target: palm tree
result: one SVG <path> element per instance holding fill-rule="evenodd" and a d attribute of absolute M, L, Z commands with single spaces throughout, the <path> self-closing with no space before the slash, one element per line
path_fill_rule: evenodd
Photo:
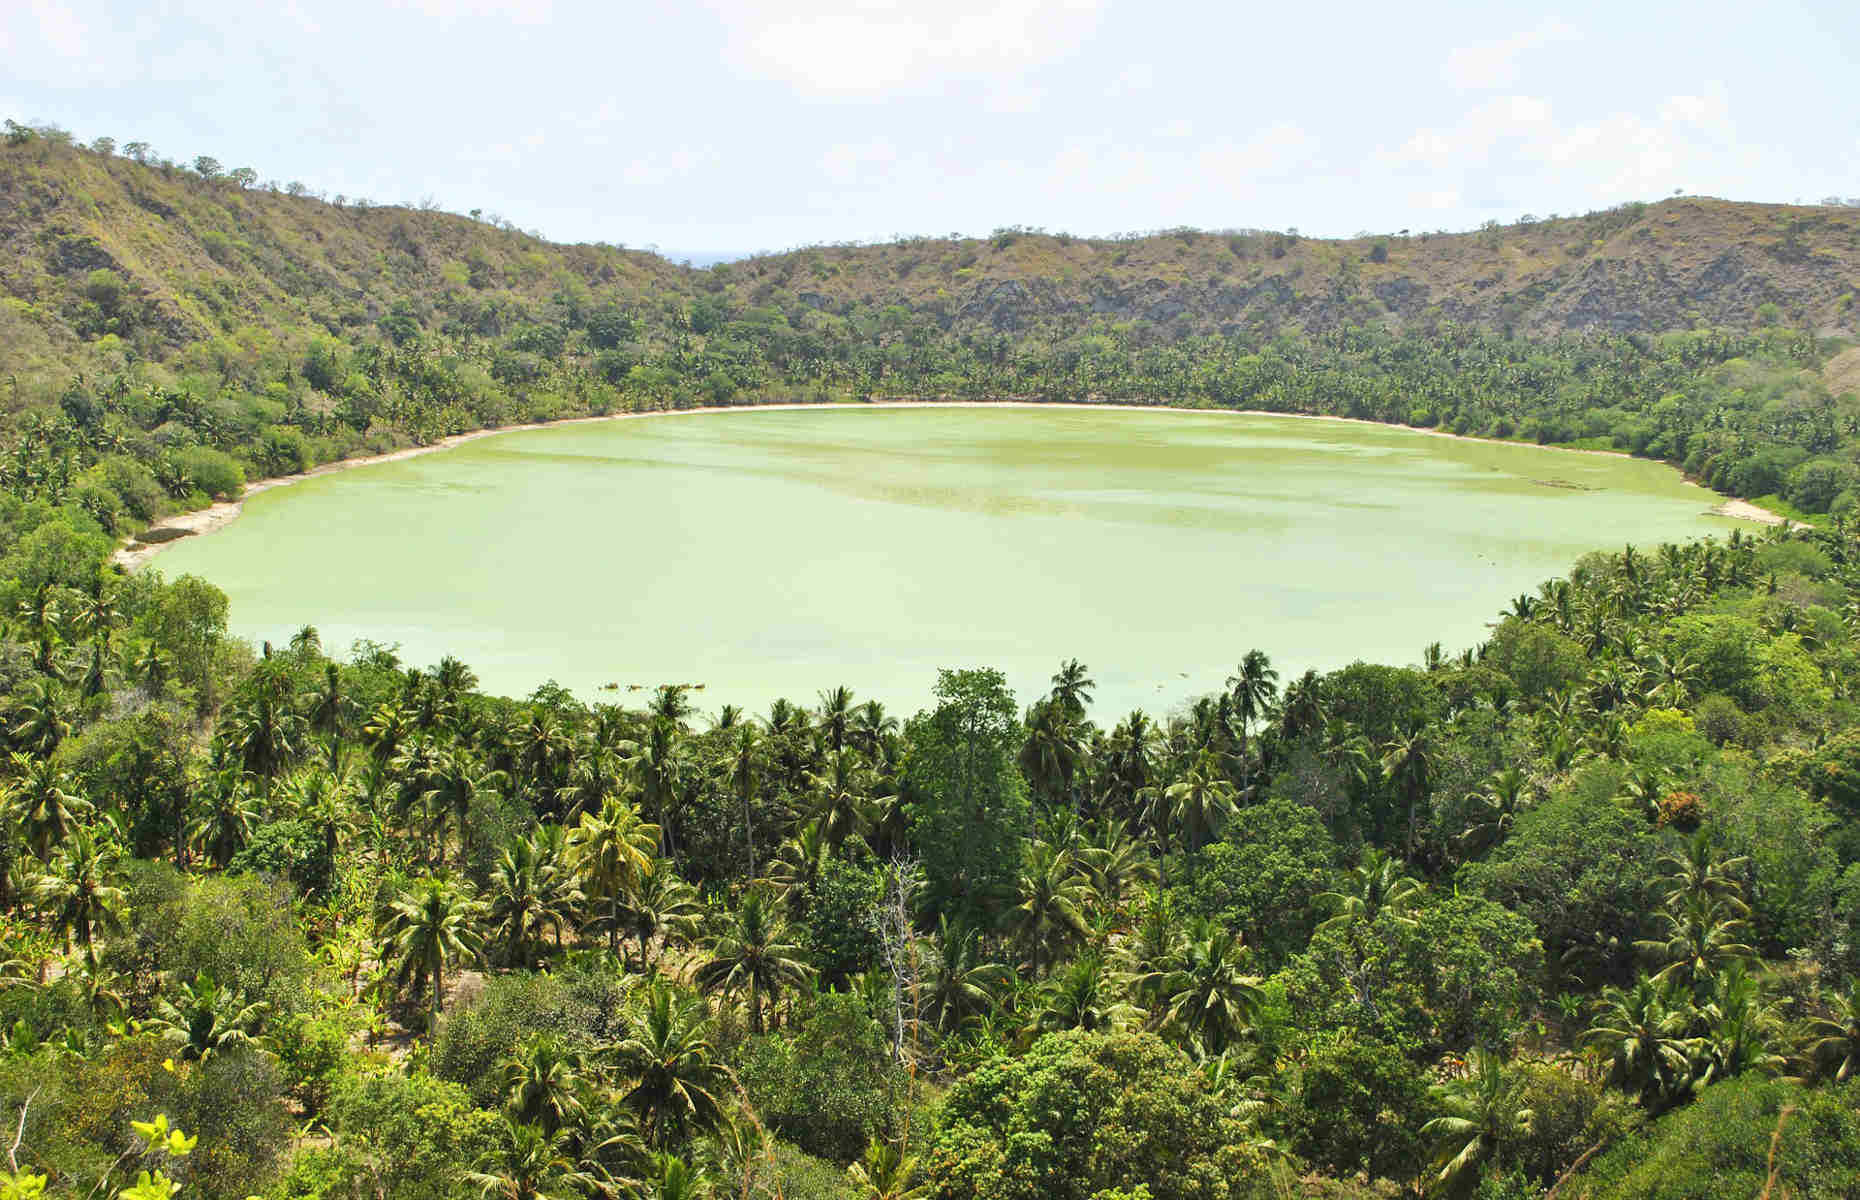
<path fill-rule="evenodd" d="M 1040 699 L 1030 706 L 1025 717 L 1026 737 L 1019 755 L 1020 768 L 1036 796 L 1046 804 L 1071 806 L 1076 803 L 1075 782 L 1086 755 L 1077 721 L 1071 709 L 1056 699 Z"/>
<path fill-rule="evenodd" d="M 1641 977 L 1630 990 L 1611 986 L 1604 990 L 1601 1006 L 1582 1041 L 1601 1050 L 1609 1060 L 1611 1082 L 1636 1095 L 1643 1106 L 1656 1109 L 1679 1097 L 1690 1081 L 1693 1044 L 1686 1034 L 1692 1016 L 1683 1005 L 1676 1004 L 1669 988 L 1649 977 Z"/>
<path fill-rule="evenodd" d="M 1432 750 L 1425 728 L 1417 728 L 1406 735 L 1395 739 L 1384 747 L 1380 763 L 1383 777 L 1394 785 L 1406 801 L 1407 815 L 1405 843 L 1407 856 L 1412 858 L 1415 847 L 1419 806 L 1427 791 L 1432 770 Z"/>
<path fill-rule="evenodd" d="M 1000 963 L 985 961 L 979 935 L 959 922 L 952 925 L 947 914 L 939 914 L 937 935 L 922 991 L 923 1010 L 930 1023 L 941 1032 L 951 1033 L 993 1006 L 998 989 L 1007 982 L 1011 972 Z"/>
<path fill-rule="evenodd" d="M 568 919 L 581 895 L 566 876 L 548 836 L 540 829 L 535 836 L 518 836 L 502 851 L 490 877 L 488 918 L 492 935 L 504 948 L 505 962 L 527 964 L 529 948 L 540 939 L 545 926 L 553 925 L 558 931 Z"/>
<path fill-rule="evenodd" d="M 1647 817 L 1649 821 L 1657 821 L 1662 814 L 1661 801 L 1670 789 L 1669 779 L 1657 769 L 1650 767 L 1637 767 L 1631 771 L 1622 786 L 1622 795 L 1632 807 Z"/>
<path fill-rule="evenodd" d="M 1242 753 L 1246 749 L 1247 737 L 1252 725 L 1266 717 L 1277 694 L 1278 672 L 1271 667 L 1269 657 L 1263 652 L 1254 648 L 1245 654 L 1234 675 L 1227 680 L 1235 714 L 1239 720 Z"/>
<path fill-rule="evenodd" d="M 1709 831 L 1701 829 L 1686 839 L 1680 851 L 1664 855 L 1659 862 L 1669 886 L 1664 900 L 1669 907 L 1682 906 L 1697 898 L 1704 898 L 1719 905 L 1725 913 L 1741 918 L 1750 914 L 1736 873 L 1749 864 L 1746 856 L 1721 857 Z"/>
<path fill-rule="evenodd" d="M 90 829 L 80 827 L 61 845 L 49 870 L 39 878 L 35 888 L 35 901 L 45 910 L 63 935 L 67 954 L 74 934 L 87 962 L 96 963 L 94 937 L 100 932 L 110 936 L 121 931 L 121 912 L 126 901 L 126 892 L 109 882 L 116 856 L 108 846 L 99 844 Z"/>
<path fill-rule="evenodd" d="M 1101 768 L 1101 802 L 1109 810 L 1131 818 L 1139 816 L 1145 798 L 1154 786 L 1156 732 L 1147 715 L 1137 709 L 1115 728 L 1107 742 Z"/>
<path fill-rule="evenodd" d="M 345 839 L 353 834 L 358 826 L 349 797 L 346 777 L 319 766 L 299 771 L 286 780 L 280 800 L 292 815 L 310 825 L 320 833 L 325 858 L 333 865 Z"/>
<path fill-rule="evenodd" d="M 229 707 L 220 723 L 220 736 L 232 756 L 246 770 L 259 778 L 267 794 L 275 776 L 301 752 L 304 734 L 308 731 L 308 722 L 289 707 L 274 685 L 260 680 L 253 698 Z"/>
<path fill-rule="evenodd" d="M 648 712 L 654 720 L 666 722 L 680 732 L 684 731 L 688 721 L 696 710 L 689 699 L 690 684 L 667 684 L 658 686 L 648 706 Z"/>
<path fill-rule="evenodd" d="M 537 1125 L 549 1136 L 581 1124 L 587 1117 L 587 1064 L 581 1053 L 565 1045 L 556 1035 L 545 1033 L 533 1037 L 503 1065 L 505 1111 L 513 1123 Z"/>
<path fill-rule="evenodd" d="M 1521 768 L 1513 765 L 1494 772 L 1479 790 L 1468 797 L 1470 813 L 1466 826 L 1454 840 L 1455 847 L 1463 856 L 1472 857 L 1496 844 L 1508 834 L 1518 814 L 1528 807 L 1528 778 Z"/>
<path fill-rule="evenodd" d="M 1689 697 L 1689 687 L 1699 674 L 1696 665 L 1682 653 L 1676 652 L 1670 655 L 1662 650 L 1655 650 L 1645 673 L 1651 682 L 1647 693 L 1648 702 L 1659 707 L 1679 708 L 1685 705 Z"/>
<path fill-rule="evenodd" d="M 1141 911 L 1130 934 L 1118 948 L 1118 959 L 1133 996 L 1146 1004 L 1161 1007 L 1169 1000 L 1168 984 L 1186 943 L 1184 929 L 1171 904 L 1164 898 L 1152 898 Z"/>
<path fill-rule="evenodd" d="M 341 765 L 340 748 L 359 706 L 343 690 L 339 667 L 335 662 L 326 663 L 322 684 L 305 695 L 307 727 L 324 740 L 329 756 L 329 768 L 332 774 L 339 773 Z"/>
<path fill-rule="evenodd" d="M 758 793 L 762 766 L 760 752 L 761 734 L 755 725 L 746 722 L 733 727 L 728 762 L 728 775 L 733 790 L 741 806 L 747 857 L 747 879 L 754 880 L 757 876 L 753 818 L 751 810 L 752 801 Z"/>
<path fill-rule="evenodd" d="M 464 1178 L 489 1200 L 580 1200 L 595 1180 L 577 1167 L 566 1151 L 564 1133 L 548 1133 L 537 1125 L 503 1123 L 499 1144 L 486 1151 Z"/>
<path fill-rule="evenodd" d="M 442 862 L 448 825 L 458 834 L 458 867 L 464 869 L 471 847 L 471 819 L 474 807 L 483 796 L 493 793 L 500 778 L 497 772 L 486 772 L 466 753 L 456 750 L 440 752 L 433 770 L 425 778 L 427 786 L 421 797 L 422 804 L 429 811 L 433 834 L 439 845 Z"/>
<path fill-rule="evenodd" d="M 41 677 L 28 681 L 23 693 L 11 702 L 7 734 L 11 741 L 41 758 L 49 757 L 71 733 L 76 715 L 75 706 L 67 690 L 54 679 Z"/>
<path fill-rule="evenodd" d="M 202 971 L 195 979 L 170 986 L 156 998 L 155 1014 L 145 1026 L 174 1048 L 182 1060 L 205 1062 L 217 1053 L 260 1044 L 259 1032 L 268 1007 L 261 1002 L 248 1002 L 242 994 L 218 984 L 211 975 Z"/>
<path fill-rule="evenodd" d="M 54 674 L 53 649 L 62 620 L 61 600 L 65 591 L 48 580 L 39 584 L 31 593 L 18 602 L 16 611 L 27 633 L 37 641 L 38 649 L 34 664 L 42 674 Z"/>
<path fill-rule="evenodd" d="M 701 1168 L 674 1154 L 663 1152 L 651 1156 L 646 1176 L 638 1192 L 644 1200 L 708 1200 L 716 1193 L 711 1182 Z"/>
<path fill-rule="evenodd" d="M 919 1159 L 908 1153 L 904 1141 L 874 1140 L 866 1148 L 862 1160 L 848 1167 L 847 1176 L 857 1200 L 922 1200 L 930 1194 L 928 1184 L 920 1179 Z"/>
<path fill-rule="evenodd" d="M 1109 1032 L 1128 1028 L 1141 1022 L 1142 1012 L 1123 1000 L 1118 992 L 1115 979 L 1099 952 L 1089 950 L 1050 978 L 1041 989 L 1033 1023 L 1034 1030 L 1044 1032 L 1077 1029 L 1089 1032 Z"/>
<path fill-rule="evenodd" d="M 641 786 L 642 808 L 655 819 L 660 841 L 659 854 L 675 858 L 675 822 L 677 815 L 679 791 L 684 778 L 685 766 L 680 740 L 680 725 L 664 717 L 653 721 L 632 762 Z"/>
<path fill-rule="evenodd" d="M 46 760 L 15 752 L 9 758 L 16 777 L 3 785 L 18 823 L 23 830 L 27 847 L 39 861 L 46 861 L 53 848 L 62 843 L 80 821 L 92 813 L 92 806 L 75 792 L 75 783 L 67 772 Z"/>
<path fill-rule="evenodd" d="M 1364 848 L 1358 864 L 1350 873 L 1348 887 L 1344 890 L 1321 893 L 1313 899 L 1320 907 L 1331 914 L 1319 928 L 1347 925 L 1358 920 L 1369 922 L 1385 909 L 1405 921 L 1405 915 L 1420 899 L 1423 893 L 1423 885 L 1405 874 L 1401 860 L 1386 855 L 1373 847 Z"/>
<path fill-rule="evenodd" d="M 477 688 L 479 680 L 475 673 L 467 664 L 452 655 L 443 656 L 431 673 L 432 684 L 447 713 L 457 714 L 466 696 Z"/>
<path fill-rule="evenodd" d="M 376 760 L 383 762 L 393 759 L 402 744 L 413 732 L 412 715 L 396 701 L 390 699 L 377 704 L 363 724 L 362 736 L 372 749 Z"/>
<path fill-rule="evenodd" d="M 1765 995 L 1761 978 L 1740 961 L 1732 963 L 1710 981 L 1708 1000 L 1697 1010 L 1704 1029 L 1696 1039 L 1697 1087 L 1754 1070 L 1776 1070 L 1784 1061 L 1769 1049 L 1781 1025 L 1775 1010 Z"/>
<path fill-rule="evenodd" d="M 1202 749 L 1187 773 L 1163 792 L 1168 819 L 1157 823 L 1160 827 L 1171 828 L 1179 835 L 1182 849 L 1190 854 L 1217 838 L 1237 812 L 1237 791 L 1222 770 L 1212 750 Z"/>
<path fill-rule="evenodd" d="M 821 771 L 807 774 L 808 785 L 813 796 L 808 812 L 809 818 L 818 822 L 831 848 L 838 849 L 850 838 L 863 836 L 874 826 L 869 801 L 871 782 L 869 773 L 856 751 L 839 749 L 828 753 Z"/>
<path fill-rule="evenodd" d="M 836 754 L 846 749 L 853 720 L 854 703 L 852 690 L 842 685 L 819 693 L 818 727 L 826 739 L 828 749 Z"/>
<path fill-rule="evenodd" d="M 680 1000 L 670 983 L 654 978 L 644 990 L 644 999 L 625 1039 L 615 1047 L 615 1058 L 634 1081 L 623 1101 L 639 1113 L 648 1143 L 659 1146 L 674 1144 L 693 1131 L 711 1128 L 720 1121 L 723 1109 L 717 1095 L 727 1081 L 708 1036 L 707 1020 L 700 1005 Z"/>
<path fill-rule="evenodd" d="M 1421 1135 L 1437 1142 L 1435 1181 L 1448 1193 L 1465 1193 L 1475 1184 L 1480 1166 L 1530 1136 L 1535 1123 L 1535 1111 L 1520 1104 L 1517 1090 L 1511 1086 L 1503 1061 L 1496 1055 L 1476 1047 L 1469 1056 L 1468 1074 L 1436 1089 L 1443 1112 L 1422 1126 Z"/>
<path fill-rule="evenodd" d="M 1240 971 L 1245 949 L 1238 933 L 1204 921 L 1194 931 L 1178 966 L 1167 978 L 1163 990 L 1169 995 L 1164 1024 L 1183 1030 L 1210 1056 L 1222 1055 L 1233 1039 L 1255 1021 L 1265 998 L 1257 979 Z"/>
<path fill-rule="evenodd" d="M 443 1010 L 443 987 L 445 970 L 478 960 L 482 952 L 483 936 L 480 927 L 485 908 L 466 887 L 440 874 L 421 881 L 389 905 L 380 932 L 386 944 L 384 958 L 393 960 L 396 979 L 413 982 L 416 989 L 429 988 L 430 1012 L 435 1019 Z"/>
<path fill-rule="evenodd" d="M 233 773 L 221 773 L 207 790 L 189 826 L 189 838 L 214 865 L 223 870 L 249 841 L 258 817 L 257 810 L 243 778 Z"/>
<path fill-rule="evenodd" d="M 1018 879 L 1019 902 L 1008 915 L 1009 930 L 1023 946 L 1034 975 L 1041 975 L 1070 947 L 1082 940 L 1087 932 L 1084 911 L 1090 888 L 1080 875 L 1072 852 L 1038 840 L 1029 846 Z"/>
<path fill-rule="evenodd" d="M 702 909 L 693 888 L 680 878 L 667 860 L 655 859 L 624 893 L 617 916 L 619 930 L 631 936 L 639 947 L 641 967 L 650 968 L 655 958 L 654 945 L 677 939 L 689 939 L 694 935 Z"/>
<path fill-rule="evenodd" d="M 609 798 L 598 814 L 583 812 L 579 824 L 569 833 L 567 841 L 569 861 L 589 902 L 606 905 L 610 950 L 617 955 L 621 904 L 627 893 L 637 887 L 641 875 L 652 868 L 654 851 L 659 841 L 659 829 L 641 821 L 635 808 L 616 798 Z"/>
<path fill-rule="evenodd" d="M 789 941 L 789 930 L 776 905 L 759 888 L 747 891 L 724 931 L 712 942 L 708 958 L 694 971 L 694 980 L 706 993 L 748 991 L 752 1033 L 762 1033 L 763 1002 L 766 997 L 771 1014 L 784 991 L 802 986 L 812 974 L 800 947 Z"/>
<path fill-rule="evenodd" d="M 1074 722 L 1083 721 L 1090 703 L 1095 681 L 1089 677 L 1088 669 L 1075 658 L 1065 662 L 1051 680 L 1052 685 L 1051 698 Z"/>
<path fill-rule="evenodd" d="M 797 913 L 827 864 L 832 858 L 832 848 L 819 820 L 805 820 L 783 844 L 770 866 L 770 879 L 781 888 L 792 909 Z"/>
<path fill-rule="evenodd" d="M 130 672 L 141 684 L 145 697 L 151 700 L 160 698 L 165 688 L 166 682 L 172 671 L 172 664 L 168 655 L 151 641 L 145 646 L 140 654 L 132 657 L 130 661 Z"/>
<path fill-rule="evenodd" d="M 1831 1066 L 1833 1080 L 1843 1082 L 1860 1072 L 1860 978 L 1850 983 L 1846 993 L 1835 1000 L 1827 1016 L 1811 1018 L 1804 1027 L 1807 1038 L 1806 1050 L 1811 1074 L 1825 1073 Z"/>
<path fill-rule="evenodd" d="M 504 733 L 505 746 L 516 766 L 519 778 L 538 796 L 553 798 L 560 784 L 560 776 L 573 751 L 573 740 L 556 713 L 545 706 L 535 705 L 527 715 L 507 727 Z"/>
<path fill-rule="evenodd" d="M 1671 981 L 1698 994 L 1720 970 L 1734 962 L 1752 958 L 1756 953 L 1741 940 L 1749 924 L 1733 914 L 1724 902 L 1705 894 L 1685 897 L 1678 911 L 1664 907 L 1657 915 L 1666 927 L 1666 936 L 1636 943 L 1638 948 L 1660 955 L 1667 964 L 1654 977 L 1661 982 Z"/>
<path fill-rule="evenodd" d="M 1095 839 L 1078 852 L 1089 883 L 1099 902 L 1114 912 L 1121 913 L 1128 898 L 1143 884 L 1156 882 L 1158 874 L 1156 865 L 1141 842 L 1131 834 L 1127 824 L 1120 819 L 1106 819 L 1097 829 Z"/>
<path fill-rule="evenodd" d="M 889 765 L 890 756 L 887 747 L 894 743 L 898 728 L 897 719 L 886 715 L 883 704 L 876 700 L 868 700 L 857 708 L 848 736 L 851 742 L 876 766 L 883 768 Z"/>

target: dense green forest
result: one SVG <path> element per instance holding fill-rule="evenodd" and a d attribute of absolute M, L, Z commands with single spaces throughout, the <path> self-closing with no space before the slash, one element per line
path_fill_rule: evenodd
<path fill-rule="evenodd" d="M 1845 1196 L 1860 1180 L 1860 551 L 1846 517 L 1860 484 L 1860 412 L 1825 312 L 1783 305 L 1685 331 L 1542 329 L 1528 315 L 1374 308 L 1375 274 L 1424 246 L 1183 232 L 1102 245 L 1009 229 L 989 241 L 817 250 L 698 273 L 618 248 L 556 247 L 464 217 L 323 203 L 201 161 L 192 172 L 16 126 L 0 154 L 0 351 L 11 374 L 0 485 L 0 1147 L 0 1196 L 363 1198 L 695 1196 L 1038 1198 Z M 521 700 L 481 694 L 468 663 L 405 664 L 384 644 L 249 646 L 228 635 L 226 598 L 205 581 L 110 565 L 126 535 L 258 477 L 487 425 L 639 408 L 928 396 L 1077 399 L 1334 413 L 1665 458 L 1719 488 L 1829 517 L 1752 538 L 1596 554 L 1508 606 L 1483 644 L 1287 679 L 1245 646 L 1207 648 L 1235 665 L 1227 688 L 1172 714 L 1096 712 L 1089 665 L 1060 663 L 1046 694 L 1014 697 L 992 670 L 944 672 L 928 711 L 896 714 L 834 682 L 761 713 L 696 711 L 689 689 L 662 686 L 643 710 L 586 703 L 550 684 Z M 1344 263 L 1258 321 L 1047 306 L 964 308 L 959 274 L 1080 247 L 1115 258 L 1227 255 L 1234 271 Z M 1682 202 L 1432 241 L 1460 254 L 1624 236 L 1689 211 Z M 848 275 L 901 253 L 942 284 L 876 305 Z M 1824 220 L 1775 257 L 1839 265 Z"/>

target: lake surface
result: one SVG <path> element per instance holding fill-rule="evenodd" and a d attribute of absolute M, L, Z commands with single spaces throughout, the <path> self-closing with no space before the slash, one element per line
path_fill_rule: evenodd
<path fill-rule="evenodd" d="M 1567 570 L 1582 552 L 1726 533 L 1735 523 L 1706 514 L 1715 497 L 1659 464 L 1619 457 L 1474 442 L 1348 422 L 1161 411 L 855 407 L 592 422 L 483 438 L 434 454 L 327 475 L 256 495 L 227 529 L 178 542 L 151 561 L 164 575 L 201 574 L 229 593 L 234 633 L 281 642 L 310 622 L 333 654 L 362 637 L 397 644 L 409 665 L 457 655 L 495 692 L 522 696 L 551 678 L 586 698 L 637 704 L 660 682 L 705 683 L 700 708 L 732 702 L 760 712 L 778 695 L 813 704 L 819 690 L 842 682 L 904 714 L 926 703 L 939 666 L 998 665 L 1025 703 L 1068 656 L 1084 660 L 1099 683 L 1093 713 L 1106 725 L 1138 705 L 1159 715 L 1219 686 L 1248 648 L 1265 649 L 1285 678 L 1358 660 L 1418 663 L 1424 644 L 1475 645 L 1511 597 Z"/>

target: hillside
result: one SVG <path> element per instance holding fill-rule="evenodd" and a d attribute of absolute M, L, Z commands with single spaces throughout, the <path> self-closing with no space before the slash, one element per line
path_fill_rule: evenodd
<path fill-rule="evenodd" d="M 493 337 L 557 304 L 620 304 L 658 334 L 697 296 L 729 309 L 775 308 L 799 328 L 814 314 L 847 319 L 898 305 L 948 331 L 1067 336 L 1097 325 L 1145 324 L 1161 337 L 1374 323 L 1398 330 L 1450 320 L 1541 339 L 1577 332 L 1654 333 L 1703 325 L 1740 330 L 1778 321 L 1832 335 L 1860 330 L 1860 209 L 1745 204 L 1689 198 L 1466 233 L 1323 240 L 1282 233 L 1215 234 L 1184 230 L 1111 241 L 1003 229 L 990 239 L 912 239 L 884 245 L 811 247 L 698 272 L 636 250 L 555 244 L 447 212 L 333 203 L 207 179 L 173 166 L 148 166 L 38 139 L 0 150 L 0 368 L 25 387 L 95 365 L 87 344 L 114 332 L 141 358 L 165 358 L 192 340 L 258 331 L 294 343 L 320 333 L 350 339 L 368 335 L 397 310 L 428 327 L 449 322 Z"/>

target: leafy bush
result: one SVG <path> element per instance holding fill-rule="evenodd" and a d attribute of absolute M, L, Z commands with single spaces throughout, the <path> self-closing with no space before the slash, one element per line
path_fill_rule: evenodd
<path fill-rule="evenodd" d="M 500 1065 L 518 1046 L 537 1034 L 552 1033 L 572 1044 L 591 1045 L 603 1019 L 599 1010 L 563 978 L 548 975 L 516 974 L 487 979 L 481 993 L 446 1014 L 440 1022 L 429 1062 L 435 1077 L 467 1087 L 472 1104 L 492 1108 L 502 1102 Z"/>
<path fill-rule="evenodd" d="M 807 1153 L 844 1164 L 856 1160 L 873 1138 L 893 1138 L 905 1080 L 894 1064 L 885 1032 L 865 1011 L 858 996 L 828 992 L 812 999 L 798 1024 L 781 1033 L 756 1036 L 745 1047 L 737 1073 L 766 1126 Z"/>
<path fill-rule="evenodd" d="M 958 1082 L 948 1097 L 941 1126 L 926 1161 L 934 1196 L 941 1200 L 1086 1200 L 1137 1179 L 1146 1184 L 1155 1200 L 1224 1200 L 1261 1194 L 1269 1187 L 1267 1167 L 1244 1144 L 1246 1135 L 1186 1056 L 1149 1034 L 1091 1034 L 1075 1031 L 1044 1036 L 1019 1058 L 996 1060 Z"/>
<path fill-rule="evenodd" d="M 1860 1083 L 1813 1090 L 1783 1082 L 1747 1077 L 1708 1087 L 1696 1102 L 1661 1119 L 1646 1132 L 1617 1144 L 1572 1181 L 1572 1192 L 1603 1200 L 1717 1200 L 1721 1197 L 1792 1196 L 1803 1198 L 1860 1196 Z M 1777 1179 L 1769 1186 L 1772 1139 Z"/>
<path fill-rule="evenodd" d="M 1341 1034 L 1315 1038 L 1292 1067 L 1292 1097 L 1278 1120 L 1293 1151 L 1306 1160 L 1343 1176 L 1363 1172 L 1372 1178 L 1409 1179 L 1418 1171 L 1424 1150 L 1417 1131 L 1434 1113 L 1427 1079 L 1399 1049 L 1386 1043 Z"/>
<path fill-rule="evenodd" d="M 205 446 L 192 446 L 175 450 L 171 458 L 196 490 L 212 497 L 236 497 L 243 489 L 245 480 L 244 471 L 232 457 L 221 451 Z"/>

